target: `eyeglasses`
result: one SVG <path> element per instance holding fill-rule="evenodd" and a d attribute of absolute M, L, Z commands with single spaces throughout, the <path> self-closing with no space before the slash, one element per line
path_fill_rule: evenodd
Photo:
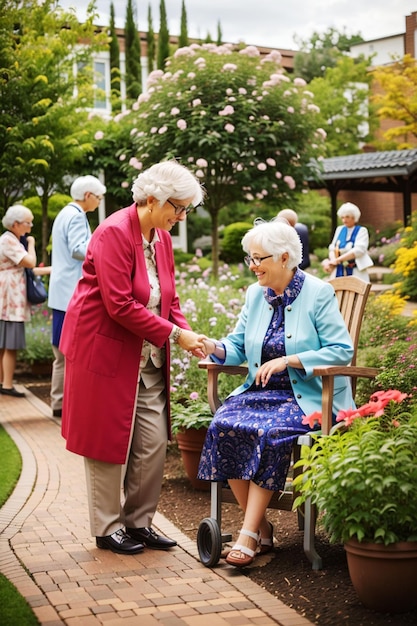
<path fill-rule="evenodd" d="M 181 215 L 182 211 L 183 213 L 184 211 L 187 216 L 195 207 L 191 204 L 186 207 L 179 205 L 174 204 L 169 198 L 167 201 L 174 209 L 175 213 L 175 215 Z"/>
<path fill-rule="evenodd" d="M 254 258 L 248 255 L 244 257 L 244 261 L 247 266 L 249 267 L 251 263 L 258 267 L 261 265 L 262 261 L 263 261 L 269 258 L 273 257 L 273 255 L 270 255 L 262 257 L 256 257 Z"/>
<path fill-rule="evenodd" d="M 33 222 L 29 221 L 25 221 L 25 220 L 19 223 L 25 224 L 32 227 L 33 226 Z"/>
<path fill-rule="evenodd" d="M 103 196 L 99 196 L 92 192 L 89 193 L 94 196 L 97 200 L 101 202 L 103 198 Z"/>

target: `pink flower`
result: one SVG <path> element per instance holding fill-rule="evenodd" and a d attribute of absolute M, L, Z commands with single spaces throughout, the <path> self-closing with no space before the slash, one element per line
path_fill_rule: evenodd
<path fill-rule="evenodd" d="M 294 178 L 292 176 L 286 175 L 288 176 L 284 176 L 283 180 L 288 186 L 291 190 L 295 189 L 296 185 Z"/>
<path fill-rule="evenodd" d="M 229 133 L 233 133 L 235 129 L 235 128 L 232 124 L 228 123 L 224 126 L 224 129 Z"/>
<path fill-rule="evenodd" d="M 226 105 L 224 109 L 220 111 L 219 112 L 218 114 L 222 116 L 230 115 L 234 113 L 234 107 L 231 105 Z"/>
<path fill-rule="evenodd" d="M 197 392 L 191 392 L 189 396 L 190 399 L 193 400 L 197 400 L 199 397 L 199 393 Z"/>
<path fill-rule="evenodd" d="M 207 167 L 208 165 L 207 161 L 204 159 L 202 158 L 200 158 L 196 160 L 196 165 L 199 167 Z"/>
<path fill-rule="evenodd" d="M 193 107 L 197 107 L 197 106 L 201 105 L 201 99 L 197 98 L 192 101 L 192 105 Z"/>
<path fill-rule="evenodd" d="M 158 134 L 163 134 L 168 130 L 167 127 L 168 126 L 163 126 L 158 130 Z"/>
<path fill-rule="evenodd" d="M 371 395 L 371 400 L 374 401 L 374 398 L 383 402 L 386 401 L 388 402 L 392 400 L 398 403 L 407 398 L 407 394 L 401 392 L 398 390 L 391 389 L 386 391 L 378 391 Z"/>
<path fill-rule="evenodd" d="M 261 162 L 257 164 L 257 169 L 261 171 L 265 171 L 267 169 L 267 165 L 266 164 Z"/>
<path fill-rule="evenodd" d="M 97 131 L 94 136 L 95 141 L 96 140 L 100 140 L 104 138 L 104 132 L 102 131 Z"/>
<path fill-rule="evenodd" d="M 180 111 L 177 107 L 173 107 L 170 112 L 172 116 L 173 115 L 177 115 L 181 112 Z"/>
<path fill-rule="evenodd" d="M 187 127 L 187 122 L 183 119 L 179 119 L 177 122 L 177 127 L 181 130 L 185 130 Z"/>
<path fill-rule="evenodd" d="M 316 411 L 314 412 L 308 416 L 304 416 L 302 420 L 302 424 L 305 425 L 309 425 L 309 426 L 312 430 L 317 424 L 321 425 L 322 421 L 322 414 L 320 411 Z"/>

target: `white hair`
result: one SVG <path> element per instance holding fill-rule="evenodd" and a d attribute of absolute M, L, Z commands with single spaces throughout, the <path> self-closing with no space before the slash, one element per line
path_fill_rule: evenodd
<path fill-rule="evenodd" d="M 33 216 L 32 212 L 28 208 L 23 205 L 14 205 L 9 207 L 6 212 L 2 219 L 2 224 L 5 229 L 10 230 L 15 222 L 21 223 L 26 220 L 33 220 Z"/>
<path fill-rule="evenodd" d="M 70 189 L 70 194 L 73 200 L 77 200 L 82 201 L 85 199 L 85 194 L 89 192 L 97 196 L 103 196 L 106 192 L 106 186 L 102 184 L 100 180 L 94 176 L 90 175 L 87 175 L 76 178 L 73 182 Z"/>
<path fill-rule="evenodd" d="M 339 209 L 338 208 L 337 214 L 341 219 L 341 217 L 352 216 L 354 219 L 355 223 L 359 221 L 361 214 L 360 209 L 354 204 L 349 202 L 345 202 L 347 203 L 342 204 Z"/>
<path fill-rule="evenodd" d="M 260 223 L 256 225 L 243 236 L 242 243 L 242 247 L 246 253 L 250 253 L 250 248 L 253 244 L 257 244 L 267 253 L 273 255 L 275 261 L 279 259 L 283 253 L 288 253 L 288 269 L 295 269 L 301 263 L 302 255 L 302 245 L 298 235 L 295 229 L 287 223 L 275 220 L 275 221 Z"/>
<path fill-rule="evenodd" d="M 155 164 L 141 173 L 134 182 L 132 186 L 133 199 L 138 205 L 142 206 L 146 204 L 147 198 L 151 196 L 155 198 L 161 206 L 170 198 L 180 200 L 192 198 L 192 203 L 195 207 L 202 202 L 204 195 L 203 189 L 197 178 L 185 167 L 174 160 L 171 160 Z"/>

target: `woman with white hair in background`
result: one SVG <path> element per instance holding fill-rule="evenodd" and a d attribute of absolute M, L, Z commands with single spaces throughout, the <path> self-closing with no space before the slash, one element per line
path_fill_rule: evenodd
<path fill-rule="evenodd" d="M 352 343 L 339 309 L 332 285 L 298 269 L 301 259 L 301 243 L 295 228 L 277 220 L 256 225 L 243 237 L 242 246 L 247 255 L 245 261 L 258 281 L 248 288 L 245 302 L 234 331 L 220 341 L 212 339 L 205 340 L 206 351 L 214 361 L 230 365 L 248 364 L 248 374 L 244 383 L 233 391 L 216 413 L 208 430 L 200 462 L 198 478 L 211 481 L 228 482 L 244 514 L 243 526 L 236 543 L 225 559 L 229 564 L 239 567 L 250 565 L 258 552 L 264 553 L 273 549 L 273 529 L 265 514 L 273 492 L 283 490 L 290 463 L 293 442 L 300 434 L 309 430 L 309 426 L 302 423 L 303 417 L 321 409 L 322 380 L 312 375 L 313 368 L 322 365 L 347 365 L 353 356 Z M 346 377 L 336 377 L 333 412 L 353 404 L 350 385 Z"/>
<path fill-rule="evenodd" d="M 0 394 L 22 398 L 25 394 L 16 390 L 13 385 L 13 379 L 16 366 L 17 350 L 26 348 L 25 331 L 25 323 L 31 320 L 30 307 L 27 296 L 25 268 L 35 268 L 37 260 L 34 237 L 29 234 L 32 228 L 34 216 L 28 208 L 22 205 L 15 205 L 8 208 L 2 219 L 3 227 L 7 230 L 0 236 L 0 384 Z M 22 242 L 24 238 L 27 243 L 27 250 Z"/>
<path fill-rule="evenodd" d="M 332 241 L 329 247 L 329 258 L 325 260 L 322 264 L 325 271 L 331 274 L 330 278 L 353 275 L 367 282 L 370 280 L 367 269 L 374 264 L 368 253 L 369 241 L 369 234 L 366 228 L 358 224 L 361 214 L 359 209 L 354 203 L 346 202 L 338 209 L 337 214 L 343 224 L 337 227 Z"/>

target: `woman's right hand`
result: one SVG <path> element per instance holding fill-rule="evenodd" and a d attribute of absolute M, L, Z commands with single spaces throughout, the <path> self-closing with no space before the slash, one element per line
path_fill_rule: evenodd
<path fill-rule="evenodd" d="M 200 335 L 191 330 L 182 329 L 182 331 L 178 339 L 178 345 L 184 350 L 192 353 L 200 358 L 205 358 L 206 354 L 204 341 L 208 338 L 204 335 Z"/>

